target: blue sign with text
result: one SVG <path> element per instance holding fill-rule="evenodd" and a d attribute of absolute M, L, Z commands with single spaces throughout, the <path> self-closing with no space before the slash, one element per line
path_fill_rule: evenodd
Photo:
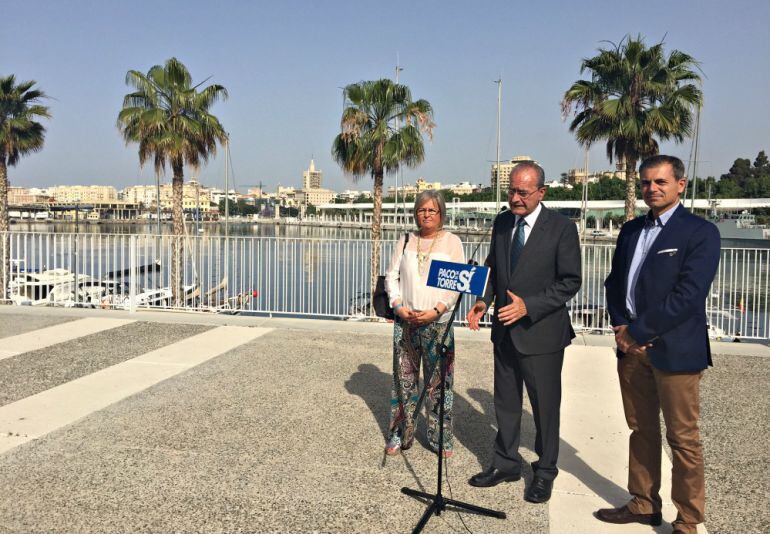
<path fill-rule="evenodd" d="M 480 296 L 484 295 L 489 275 L 489 268 L 484 266 L 476 266 L 467 264 L 443 261 L 439 260 L 432 260 L 430 266 L 427 282 L 428 286 L 452 291 Z"/>

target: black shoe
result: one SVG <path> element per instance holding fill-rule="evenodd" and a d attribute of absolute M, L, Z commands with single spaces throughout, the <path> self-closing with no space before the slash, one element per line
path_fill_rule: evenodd
<path fill-rule="evenodd" d="M 630 511 L 626 505 L 619 508 L 614 508 L 600 509 L 594 512 L 594 516 L 601 521 L 614 524 L 620 524 L 637 523 L 654 526 L 660 526 L 662 523 L 662 515 L 660 512 L 649 514 L 635 514 Z"/>
<path fill-rule="evenodd" d="M 510 473 L 501 471 L 494 467 L 489 467 L 488 469 L 475 475 L 469 479 L 469 484 L 476 487 L 492 487 L 504 482 L 514 482 L 521 479 L 521 473 Z"/>
<path fill-rule="evenodd" d="M 536 475 L 524 495 L 525 500 L 532 503 L 545 503 L 550 499 L 553 485 L 553 480 L 547 480 Z"/>

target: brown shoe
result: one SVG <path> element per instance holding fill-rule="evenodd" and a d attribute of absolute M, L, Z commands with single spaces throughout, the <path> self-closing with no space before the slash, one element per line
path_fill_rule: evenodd
<path fill-rule="evenodd" d="M 616 524 L 620 524 L 637 523 L 654 526 L 659 526 L 662 522 L 662 513 L 644 514 L 635 514 L 630 511 L 627 506 L 618 508 L 601 509 L 593 513 L 595 517 L 604 522 Z"/>

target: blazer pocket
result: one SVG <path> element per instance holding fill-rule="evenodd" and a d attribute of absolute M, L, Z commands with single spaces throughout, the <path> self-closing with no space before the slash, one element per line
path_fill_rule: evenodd
<path fill-rule="evenodd" d="M 656 253 L 658 255 L 664 255 L 673 256 L 677 254 L 678 250 L 677 248 L 668 248 L 670 249 L 665 249 L 661 250 Z"/>

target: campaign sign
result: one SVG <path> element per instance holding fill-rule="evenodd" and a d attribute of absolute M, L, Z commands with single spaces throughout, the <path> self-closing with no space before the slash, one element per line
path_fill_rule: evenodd
<path fill-rule="evenodd" d="M 476 266 L 467 264 L 443 261 L 439 260 L 432 260 L 430 266 L 427 282 L 428 286 L 452 291 L 480 296 L 484 295 L 489 275 L 489 268 L 484 266 Z"/>

